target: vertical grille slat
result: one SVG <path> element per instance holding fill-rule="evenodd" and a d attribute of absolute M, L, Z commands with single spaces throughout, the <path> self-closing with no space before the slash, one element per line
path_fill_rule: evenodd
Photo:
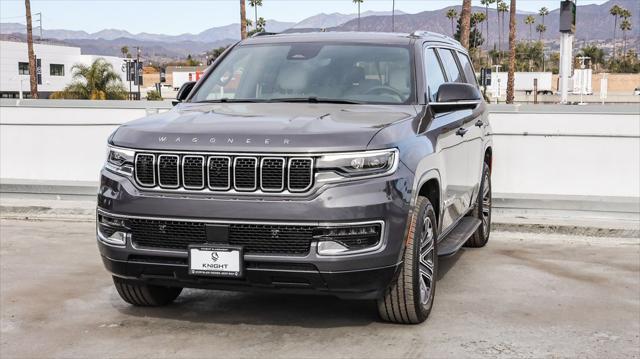
<path fill-rule="evenodd" d="M 261 174 L 260 178 L 262 190 L 267 191 L 276 191 L 276 192 L 284 190 L 285 183 L 284 179 L 285 173 L 285 159 L 283 158 L 266 157 L 261 160 Z"/>
<path fill-rule="evenodd" d="M 204 188 L 205 182 L 204 168 L 204 164 L 205 160 L 203 156 L 184 156 L 182 162 L 182 168 L 183 184 L 186 189 L 200 189 Z"/>
<path fill-rule="evenodd" d="M 142 153 L 136 153 L 135 162 L 135 181 L 142 187 L 161 189 L 179 189 L 196 191 L 205 190 L 216 192 L 281 192 L 302 193 L 312 189 L 314 182 L 314 158 L 293 156 L 289 157 L 274 157 L 267 155 L 262 156 L 201 154 L 185 153 Z"/>
<path fill-rule="evenodd" d="M 231 183 L 230 179 L 231 165 L 231 157 L 211 156 L 208 160 L 208 184 L 210 189 L 215 190 L 221 190 L 225 191 L 231 188 Z"/>
<path fill-rule="evenodd" d="M 253 157 L 236 157 L 234 161 L 233 171 L 234 173 L 234 186 L 236 190 L 243 191 L 253 191 L 257 189 L 257 158 Z"/>
<path fill-rule="evenodd" d="M 179 165 L 180 159 L 178 155 L 163 155 L 158 155 L 158 182 L 160 187 L 169 188 L 178 188 L 180 184 L 179 177 Z"/>
<path fill-rule="evenodd" d="M 155 186 L 155 156 L 151 154 L 137 154 L 135 161 L 135 177 L 139 184 L 146 187 L 150 187 Z"/>
<path fill-rule="evenodd" d="M 313 159 L 309 158 L 291 158 L 289 161 L 289 189 L 293 192 L 304 192 L 312 186 L 313 182 Z"/>

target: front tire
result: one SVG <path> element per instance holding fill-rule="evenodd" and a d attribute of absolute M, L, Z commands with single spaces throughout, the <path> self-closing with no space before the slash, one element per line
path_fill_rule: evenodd
<path fill-rule="evenodd" d="M 380 317 L 385 321 L 403 324 L 416 324 L 424 322 L 429 315 L 432 308 L 435 294 L 437 270 L 437 223 L 434 209 L 427 197 L 418 197 L 417 202 L 410 223 L 409 231 L 399 275 L 386 290 L 384 296 L 378 300 L 378 309 Z"/>
<path fill-rule="evenodd" d="M 465 244 L 466 247 L 478 248 L 485 246 L 489 238 L 491 229 L 491 211 L 492 199 L 490 167 L 484 162 L 483 173 L 477 203 L 473 211 L 472 215 L 481 220 L 481 224 L 473 235 L 469 238 Z"/>
<path fill-rule="evenodd" d="M 183 288 L 175 287 L 168 287 L 144 284 L 140 283 L 130 282 L 118 277 L 113 276 L 113 281 L 117 291 L 121 298 L 126 302 L 135 306 L 144 306 L 148 307 L 163 306 L 172 303 L 180 294 Z"/>

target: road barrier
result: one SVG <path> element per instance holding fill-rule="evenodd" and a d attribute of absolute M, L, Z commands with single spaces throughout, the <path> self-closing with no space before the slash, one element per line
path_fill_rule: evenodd
<path fill-rule="evenodd" d="M 490 117 L 494 138 L 493 188 L 496 206 L 541 209 L 583 210 L 640 214 L 640 104 L 625 105 L 598 105 L 576 106 L 546 105 L 490 105 Z M 62 195 L 95 195 L 99 170 L 104 162 L 106 138 L 120 124 L 149 114 L 171 110 L 170 102 L 93 101 L 75 100 L 4 100 L 0 101 L 0 192 L 43 193 Z"/>

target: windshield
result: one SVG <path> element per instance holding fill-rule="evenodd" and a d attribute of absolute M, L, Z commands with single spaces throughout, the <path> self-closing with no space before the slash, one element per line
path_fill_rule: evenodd
<path fill-rule="evenodd" d="M 278 102 L 293 101 L 353 103 L 379 103 L 402 104 L 411 102 L 414 87 L 411 66 L 410 53 L 408 47 L 352 44 L 294 43 L 286 44 L 246 45 L 235 48 L 220 62 L 191 99 L 192 102 L 263 102 Z"/>

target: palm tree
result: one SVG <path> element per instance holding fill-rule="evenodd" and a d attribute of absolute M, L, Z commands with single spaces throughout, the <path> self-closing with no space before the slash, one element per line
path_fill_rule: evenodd
<path fill-rule="evenodd" d="M 508 71 L 507 92 L 507 96 L 506 103 L 512 104 L 514 100 L 514 76 L 516 64 L 516 0 L 511 0 L 510 10 L 509 33 L 509 64 Z"/>
<path fill-rule="evenodd" d="M 246 11 L 245 0 L 240 0 L 240 21 L 241 39 L 245 39 L 247 36 L 247 32 L 246 27 L 247 25 L 246 20 Z"/>
<path fill-rule="evenodd" d="M 30 94 L 32 99 L 38 99 L 36 60 L 33 45 L 32 26 L 32 22 L 30 4 L 30 0 L 25 0 L 25 4 L 27 32 L 28 55 L 29 63 L 30 87 Z"/>
<path fill-rule="evenodd" d="M 454 36 L 455 35 L 454 20 L 457 19 L 458 14 L 455 8 L 451 8 L 446 12 L 446 16 L 451 22 L 452 32 L 452 36 Z"/>
<path fill-rule="evenodd" d="M 542 41 L 543 33 L 546 32 L 547 28 L 544 24 L 538 24 L 536 27 L 536 32 L 540 33 L 539 34 L 539 41 Z"/>
<path fill-rule="evenodd" d="M 257 28 L 258 19 L 257 10 L 258 6 L 262 6 L 262 0 L 249 0 L 249 2 L 250 6 L 254 8 L 254 12 L 255 18 L 254 16 L 256 26 L 256 30 Z"/>
<path fill-rule="evenodd" d="M 485 21 L 487 16 L 483 13 L 477 12 L 478 13 L 473 13 L 472 16 L 471 23 L 474 29 L 473 32 L 473 48 L 478 47 L 480 44 L 477 43 L 482 39 L 482 32 L 478 33 L 478 25 Z M 480 38 L 481 39 L 478 39 L 478 34 Z"/>
<path fill-rule="evenodd" d="M 128 46 L 122 46 L 120 50 L 122 54 L 123 58 L 126 58 L 129 53 L 129 49 Z"/>
<path fill-rule="evenodd" d="M 549 11 L 547 7 L 543 7 L 539 10 L 538 14 L 542 17 L 542 23 L 544 26 L 545 22 L 545 18 L 548 14 L 549 16 Z"/>
<path fill-rule="evenodd" d="M 530 26 L 530 31 L 529 42 L 533 41 L 532 40 L 533 25 L 535 22 L 535 17 L 531 15 L 529 15 L 525 18 L 524 23 Z"/>
<path fill-rule="evenodd" d="M 628 11 L 629 10 L 624 10 L 628 12 L 628 16 L 623 16 L 623 20 L 620 25 L 620 28 L 623 32 L 623 59 L 626 55 L 627 39 L 627 37 L 626 33 L 632 29 L 632 26 L 630 21 L 629 18 L 631 15 Z"/>
<path fill-rule="evenodd" d="M 497 3 L 497 10 L 500 15 L 499 20 L 500 25 L 501 27 L 499 33 L 500 38 L 499 43 L 499 51 L 501 54 L 501 44 L 503 40 L 504 36 L 504 27 L 505 21 L 504 17 L 506 12 L 509 11 L 509 7 L 506 3 L 501 0 Z"/>
<path fill-rule="evenodd" d="M 460 19 L 460 42 L 465 48 L 469 49 L 469 42 L 471 22 L 471 0 L 463 0 L 463 2 Z"/>
<path fill-rule="evenodd" d="M 617 24 L 618 18 L 622 12 L 623 8 L 617 5 L 615 5 L 610 8 L 610 12 L 609 10 L 610 15 L 614 16 L 614 20 L 613 41 L 613 57 L 615 60 L 616 54 L 616 31 L 618 26 Z"/>
<path fill-rule="evenodd" d="M 485 7 L 485 11 L 486 27 L 486 35 L 487 45 L 490 45 L 490 41 L 489 22 L 489 15 L 488 10 L 489 6 L 497 1 L 498 0 L 481 0 L 481 4 L 486 6 Z"/>
<path fill-rule="evenodd" d="M 356 3 L 358 8 L 358 30 L 359 32 L 361 28 L 360 25 L 360 5 L 365 1 L 363 0 L 352 0 L 354 4 L 355 3 Z"/>
<path fill-rule="evenodd" d="M 72 99 L 113 100 L 126 99 L 127 91 L 123 85 L 120 77 L 114 70 L 112 65 L 103 58 L 97 58 L 91 65 L 77 64 L 72 67 L 73 75 L 73 82 L 66 87 L 63 91 L 54 93 L 51 98 L 59 99 L 63 98 Z"/>

